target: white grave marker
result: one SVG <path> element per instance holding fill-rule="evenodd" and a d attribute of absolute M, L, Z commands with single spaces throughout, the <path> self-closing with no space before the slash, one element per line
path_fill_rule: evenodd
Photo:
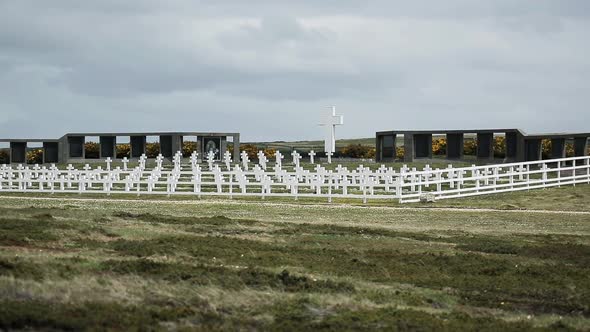
<path fill-rule="evenodd" d="M 314 150 L 312 150 L 309 152 L 310 162 L 312 164 L 314 164 L 314 158 L 316 154 Z"/>

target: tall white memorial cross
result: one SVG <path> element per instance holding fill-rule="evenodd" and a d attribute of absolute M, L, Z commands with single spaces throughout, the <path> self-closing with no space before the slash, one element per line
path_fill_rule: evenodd
<path fill-rule="evenodd" d="M 329 115 L 323 117 L 320 126 L 326 126 L 325 139 L 325 153 L 331 152 L 332 153 L 336 152 L 335 147 L 335 135 L 336 125 L 344 125 L 343 115 L 336 115 L 336 110 L 333 106 L 331 112 Z"/>

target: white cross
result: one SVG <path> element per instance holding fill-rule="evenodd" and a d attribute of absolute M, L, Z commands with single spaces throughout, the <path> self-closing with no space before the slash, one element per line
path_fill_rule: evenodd
<path fill-rule="evenodd" d="M 231 153 L 228 151 L 227 150 L 224 154 L 224 162 L 228 171 L 232 170 L 231 169 L 231 164 L 232 160 L 231 157 Z"/>
<path fill-rule="evenodd" d="M 541 168 L 542 174 L 542 180 L 545 181 L 547 180 L 547 170 L 549 169 L 547 165 L 544 163 L 543 163 Z"/>
<path fill-rule="evenodd" d="M 35 169 L 35 177 L 37 177 L 38 173 L 39 170 L 41 169 L 39 165 L 37 164 L 35 164 L 33 168 L 34 171 Z"/>
<path fill-rule="evenodd" d="M 190 157 L 191 167 L 194 168 L 197 166 L 198 162 L 198 153 L 195 151 L 193 151 Z"/>
<path fill-rule="evenodd" d="M 147 157 L 145 154 L 143 154 L 140 156 L 139 163 L 139 167 L 141 171 L 142 169 L 142 172 L 145 168 L 146 161 Z"/>
<path fill-rule="evenodd" d="M 327 158 L 328 158 L 328 162 L 330 165 L 332 161 L 331 158 L 333 154 L 333 152 L 326 152 Z"/>
<path fill-rule="evenodd" d="M 174 168 L 176 170 L 180 170 L 181 168 L 182 156 L 181 152 L 176 152 L 176 153 L 173 158 Z M 162 159 L 163 161 L 163 158 Z"/>
<path fill-rule="evenodd" d="M 312 164 L 314 164 L 314 158 L 316 154 L 314 150 L 312 150 L 309 152 L 310 162 Z"/>
<path fill-rule="evenodd" d="M 266 170 L 267 166 L 267 161 L 268 161 L 263 151 L 259 150 L 257 154 L 257 156 L 259 164 L 262 168 L 262 169 Z"/>
<path fill-rule="evenodd" d="M 429 187 L 429 181 L 432 174 L 431 175 L 432 168 L 427 163 L 423 169 L 424 173 L 425 172 L 423 176 L 425 180 L 426 184 L 426 185 L 424 186 Z"/>
<path fill-rule="evenodd" d="M 344 125 L 343 116 L 339 115 L 336 115 L 336 108 L 333 106 L 330 114 L 323 117 L 320 126 L 326 126 L 325 139 L 325 152 L 327 153 L 331 152 L 332 153 L 336 152 L 335 147 L 335 135 L 336 125 Z M 331 159 L 329 155 L 329 161 Z"/>
<path fill-rule="evenodd" d="M 299 164 L 301 156 L 300 155 L 295 149 L 291 154 L 292 156 L 293 162 L 295 166 L 295 167 L 299 167 L 300 163 Z"/>
<path fill-rule="evenodd" d="M 156 167 L 159 169 L 163 168 L 162 167 L 162 163 L 164 158 L 163 158 L 162 154 L 158 154 L 158 156 L 156 158 Z"/>
<path fill-rule="evenodd" d="M 107 157 L 107 159 L 105 161 L 107 165 L 107 171 L 110 171 L 111 170 L 111 166 L 112 160 L 110 157 Z"/>
<path fill-rule="evenodd" d="M 213 168 L 214 158 L 215 158 L 215 154 L 214 152 L 210 150 L 207 155 L 207 161 L 209 169 L 210 170 L 214 169 Z"/>
<path fill-rule="evenodd" d="M 490 180 L 488 176 L 493 174 L 493 172 L 486 167 L 480 174 L 487 178 L 484 179 L 484 181 L 485 185 L 489 185 L 489 180 Z"/>
<path fill-rule="evenodd" d="M 240 154 L 241 158 L 243 167 L 247 172 L 248 169 L 248 165 L 249 159 L 248 155 L 246 151 L 242 151 L 241 156 Z"/>
<path fill-rule="evenodd" d="M 518 174 L 519 176 L 519 181 L 522 181 L 523 179 L 523 172 L 525 172 L 527 170 L 526 167 L 525 167 L 521 164 L 520 163 L 516 169 L 517 173 L 520 173 Z"/>
<path fill-rule="evenodd" d="M 263 159 L 261 158 L 264 157 L 264 152 L 260 150 L 257 152 L 257 156 L 259 160 Z"/>
<path fill-rule="evenodd" d="M 128 157 L 124 157 L 122 160 L 123 166 L 123 170 L 126 171 L 128 170 L 127 166 L 129 162 L 130 161 L 126 158 Z"/>
<path fill-rule="evenodd" d="M 276 161 L 276 167 L 278 167 L 280 169 L 282 166 L 282 159 L 285 157 L 280 153 L 281 152 L 277 150 L 275 153 Z"/>

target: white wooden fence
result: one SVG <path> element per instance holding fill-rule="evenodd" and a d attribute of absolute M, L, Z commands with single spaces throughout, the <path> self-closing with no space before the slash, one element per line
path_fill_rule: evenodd
<path fill-rule="evenodd" d="M 397 196 L 401 202 L 416 202 L 428 195 L 436 200 L 489 194 L 546 188 L 560 186 L 582 184 L 590 184 L 590 156 L 526 162 L 454 168 L 450 165 L 444 169 L 413 171 L 403 175 L 399 179 Z"/>
<path fill-rule="evenodd" d="M 12 192 L 102 194 L 110 195 L 114 194 L 161 195 L 225 196 L 285 197 L 321 197 L 331 202 L 333 198 L 376 199 L 396 200 L 402 203 L 463 197 L 567 185 L 590 184 L 590 156 L 529 162 L 455 168 L 451 165 L 444 169 L 432 169 L 428 165 L 421 170 L 404 166 L 398 170 L 382 166 L 376 170 L 361 166 L 351 170 L 339 165 L 332 171 L 320 165 L 312 165 L 313 169 L 300 167 L 298 159 L 293 166 L 284 167 L 279 161 L 272 168 L 265 162 L 253 166 L 243 159 L 241 165 L 231 165 L 228 161 L 223 166 L 209 161 L 207 166 L 199 166 L 194 155 L 188 164 L 183 164 L 181 156 L 177 153 L 171 166 L 163 167 L 161 155 L 156 161 L 156 166 L 150 169 L 146 168 L 146 157 L 139 158 L 139 166 L 133 168 L 121 167 L 111 168 L 111 160 L 107 160 L 105 169 L 100 166 L 93 168 L 87 165 L 81 169 L 76 169 L 70 165 L 65 169 L 59 169 L 54 165 L 47 167 L 19 165 L 15 167 L 4 165 L 0 168 L 0 192 Z"/>

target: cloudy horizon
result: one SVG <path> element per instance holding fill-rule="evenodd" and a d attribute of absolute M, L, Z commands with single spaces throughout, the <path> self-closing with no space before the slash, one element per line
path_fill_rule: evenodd
<path fill-rule="evenodd" d="M 56 138 L 67 132 L 201 131 L 240 132 L 243 141 L 323 139 L 319 118 L 333 104 L 345 118 L 345 125 L 338 129 L 338 138 L 373 137 L 376 131 L 399 129 L 520 128 L 528 132 L 590 132 L 590 64 L 588 34 L 590 30 L 590 1 L 504 0 L 489 2 L 467 0 L 431 1 L 311 1 L 251 1 L 129 0 L 73 1 L 0 0 L 0 138 Z"/>

